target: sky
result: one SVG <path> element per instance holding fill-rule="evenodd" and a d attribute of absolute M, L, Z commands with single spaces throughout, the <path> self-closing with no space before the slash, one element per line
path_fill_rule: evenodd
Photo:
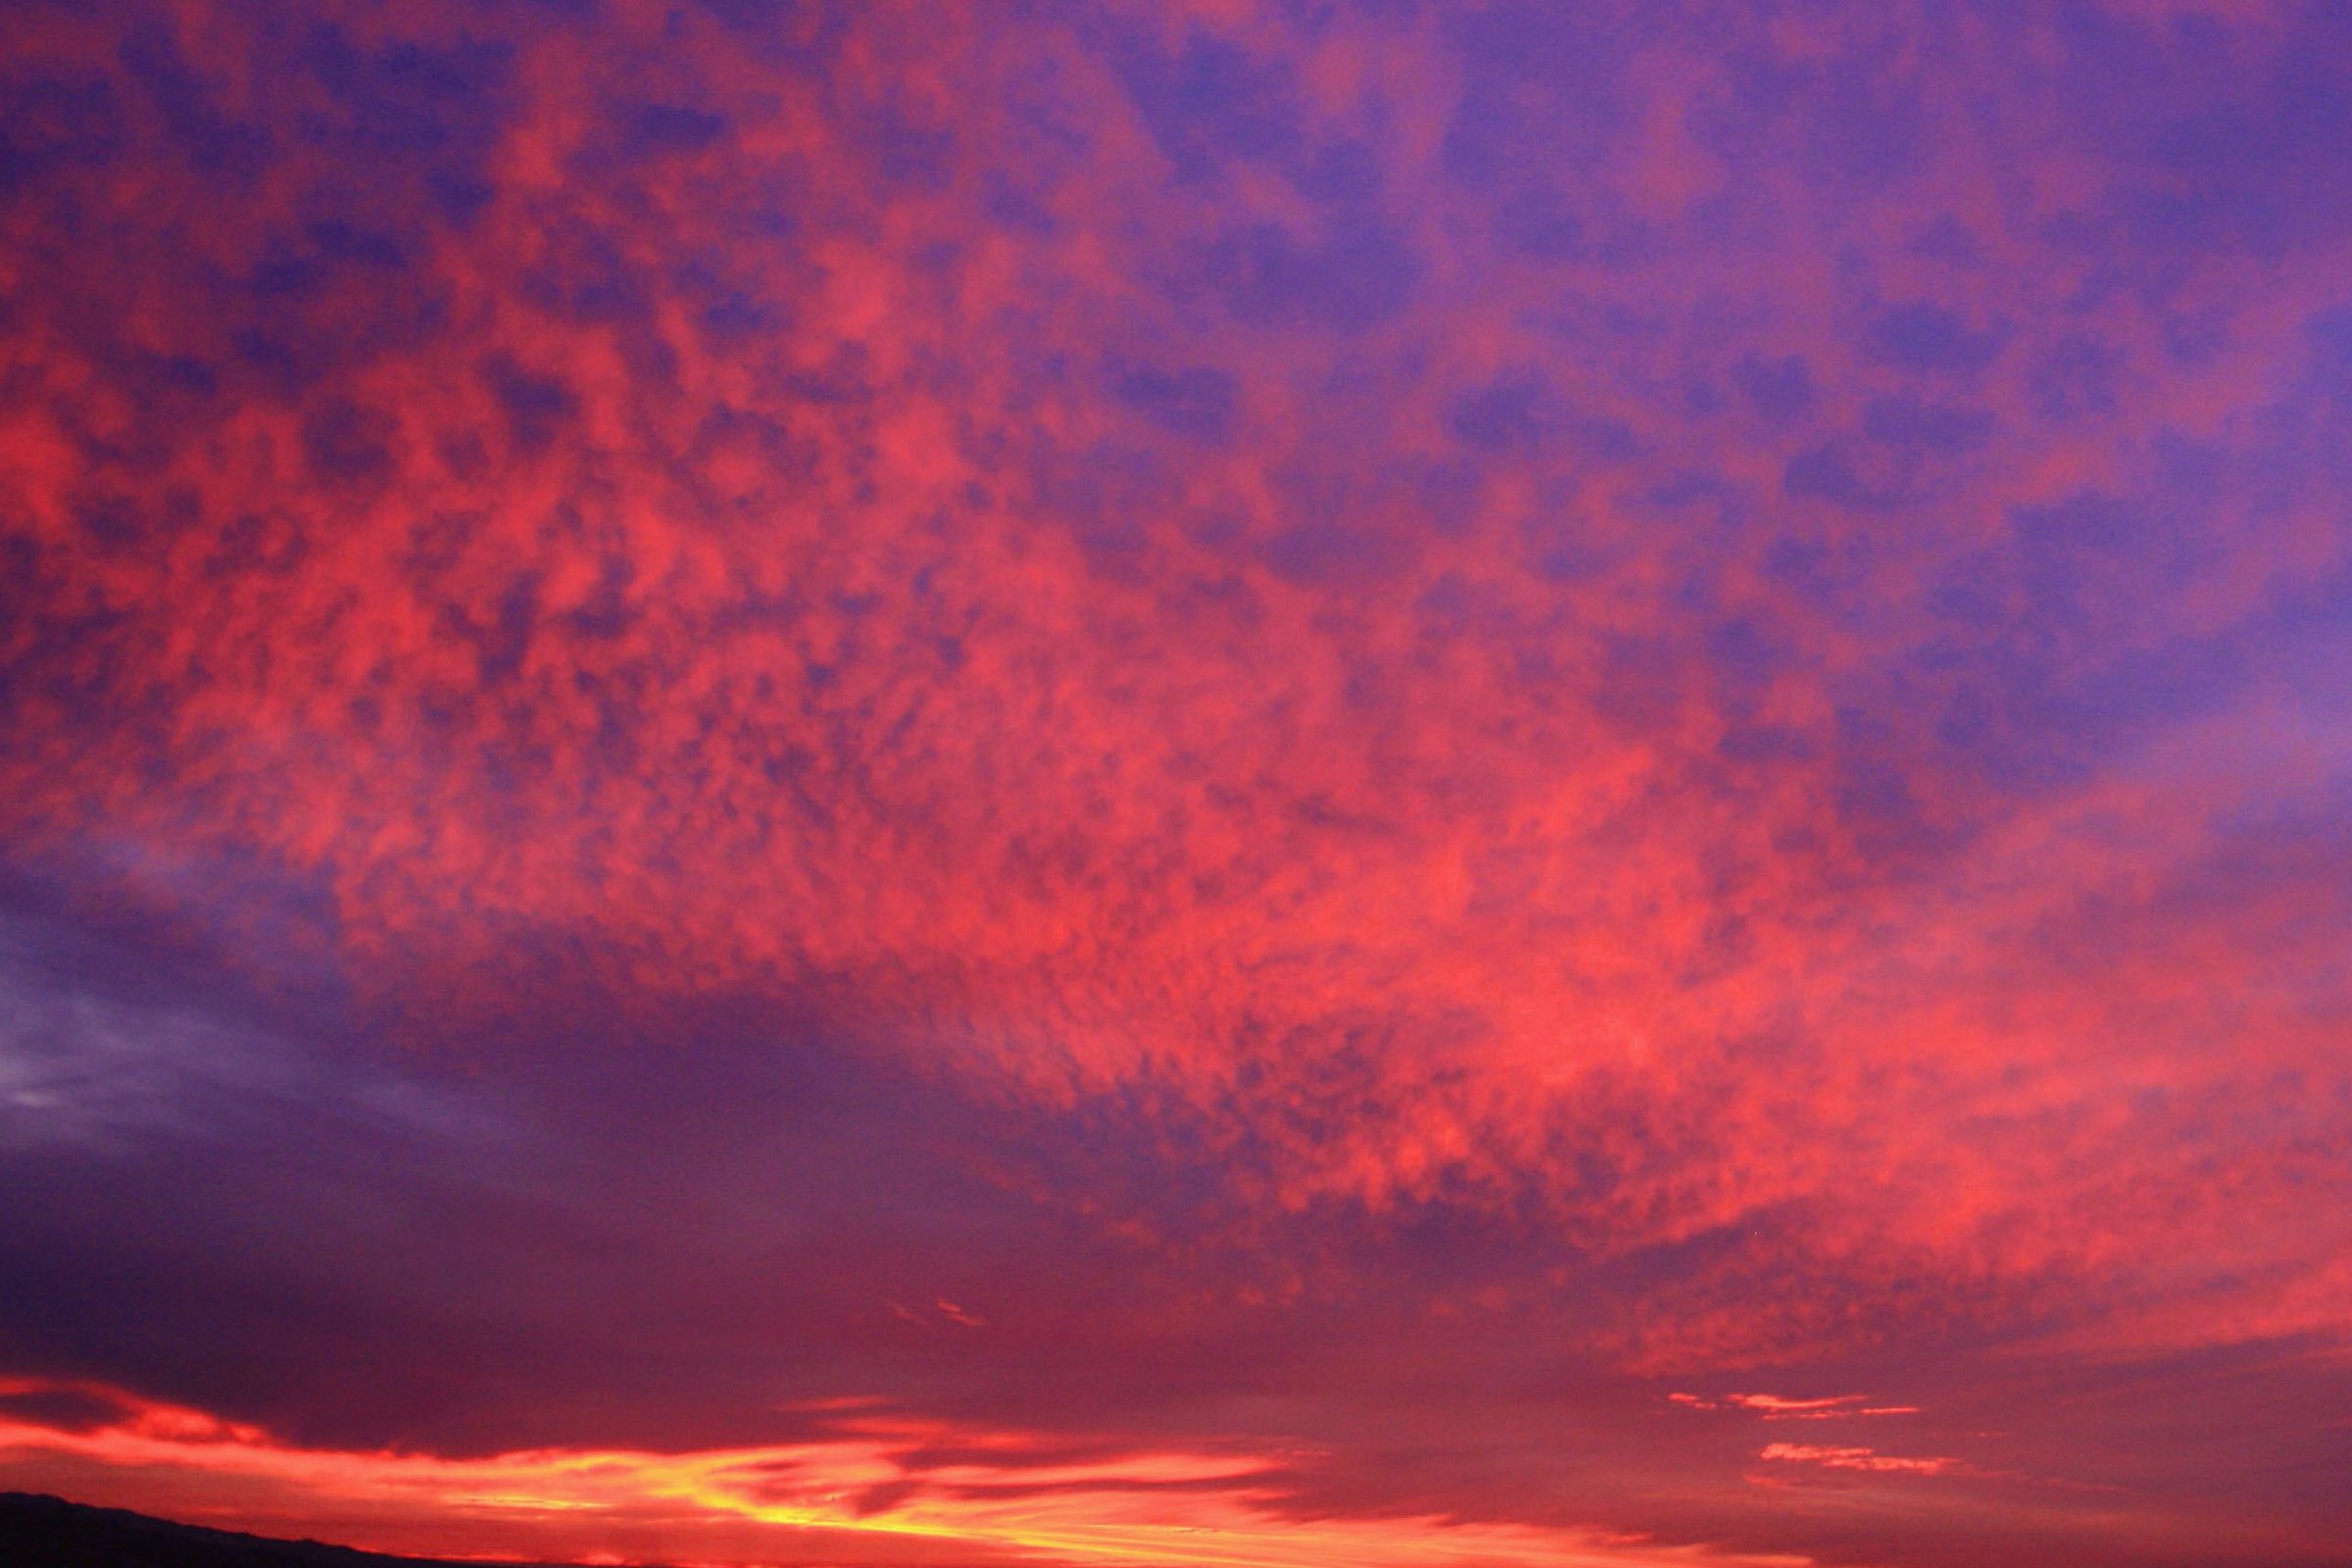
<path fill-rule="evenodd" d="M 0 1485 L 242 1529 L 453 1556 L 879 1568 L 2312 1568 L 2352 1560 L 2352 8 L 2323 3 L 772 3 L 761 0 L 17 0 L 0 32 Z"/>

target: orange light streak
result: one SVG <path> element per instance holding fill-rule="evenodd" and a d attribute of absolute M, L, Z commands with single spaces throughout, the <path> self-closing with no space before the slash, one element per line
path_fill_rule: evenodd
<path fill-rule="evenodd" d="M 1433 1518 L 1294 1518 L 1285 1515 L 1283 1473 L 1296 1454 L 1143 1446 L 1085 1463 L 1066 1460 L 1067 1444 L 1032 1434 L 848 1412 L 833 1433 L 808 1442 L 686 1452 L 548 1448 L 473 1457 L 299 1447 L 257 1427 L 93 1384 L 0 1379 L 0 1398 L 70 1395 L 112 1407 L 97 1424 L 77 1429 L 0 1414 L 0 1477 L 96 1501 L 246 1529 L 318 1531 L 371 1549 L 509 1560 L 556 1556 L 603 1562 L 860 1563 L 956 1563 L 1165 1565 L 1172 1568 L 1794 1568 L 1809 1559 L 1733 1554 L 1599 1532 Z M 926 1463 L 925 1450 L 954 1452 L 954 1462 Z"/>

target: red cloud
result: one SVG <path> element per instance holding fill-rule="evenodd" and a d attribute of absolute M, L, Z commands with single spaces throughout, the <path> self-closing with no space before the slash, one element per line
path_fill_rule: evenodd
<path fill-rule="evenodd" d="M 112 1390 L 73 1387 L 118 1406 L 117 1420 L 73 1431 L 0 1413 L 0 1454 L 16 1477 L 104 1502 L 266 1530 L 320 1532 L 378 1550 L 610 1560 L 808 1557 L 868 1564 L 1123 1562 L 1237 1568 L 1469 1568 L 1795 1565 L 1800 1559 L 1658 1547 L 1608 1533 L 1415 1518 L 1290 1519 L 1280 1509 L 1286 1457 L 1235 1451 L 1114 1449 L 1083 1462 L 1055 1462 L 1069 1440 L 844 1410 L 826 1438 L 795 1444 L 696 1452 L 552 1449 L 457 1458 L 413 1451 L 343 1452 L 291 1446 L 259 1429 Z M 8 1394 L 50 1392 L 59 1386 L 16 1380 Z"/>
<path fill-rule="evenodd" d="M 1694 28 L 1653 8 L 1396 8 L 1362 19 L 1182 7 L 1101 23 L 1076 14 L 672 5 L 306 7 L 302 25 L 197 0 L 167 7 L 14 8 L 0 26 L 0 895 L 36 888 L 62 928 L 145 918 L 206 956 L 203 986 L 296 1015 L 308 1061 L 366 1038 L 448 1068 L 638 1048 L 709 1109 L 732 1094 L 665 1025 L 725 998 L 762 1040 L 813 1013 L 875 1076 L 1012 1129 L 965 1163 L 1035 1224 L 1177 1282 L 1135 1302 L 979 1291 L 914 1260 L 842 1313 L 972 1357 L 1078 1324 L 1102 1368 L 1159 1333 L 1254 1422 L 1358 1388 L 1365 1369 L 1225 1351 L 1216 1330 L 1384 1298 L 1416 1331 L 1486 1315 L 1558 1353 L 1544 1377 L 1914 1387 L 1903 1356 L 2095 1357 L 2285 1344 L 2338 1356 L 2352 1312 L 2342 690 L 2345 196 L 2335 37 L 2277 21 L 1735 13 Z M 86 1151 L 185 1047 L 44 1065 L 92 1016 L 78 976 L 50 1018 L 0 1020 L 0 1148 Z M 1715 1402 L 1780 1420 L 1916 1414 L 1907 1405 L 1735 1394 Z M 937 1221 L 1007 1277 L 1042 1242 Z M 1865 1470 L 1951 1463 L 1776 1444 L 1766 1457 Z M 845 1256 L 782 1212 L 741 1251 Z M 1440 1388 L 1471 1352 L 1438 1335 L 1396 1353 Z M 924 1480 L 889 1454 L 855 1474 L 885 1490 Z M 1216 1529 L 1263 1527 L 1240 1479 Z"/>
<path fill-rule="evenodd" d="M 2278 736 L 2259 715 L 2220 716 L 2074 788 L 2012 797 L 1878 681 L 1923 658 L 1913 619 L 1838 613 L 1774 561 L 1847 562 L 1853 598 L 1907 605 L 1977 548 L 1942 522 L 1871 539 L 1786 493 L 1779 437 L 1691 426 L 1645 391 L 1711 344 L 1636 341 L 1554 386 L 1506 348 L 1549 280 L 1520 272 L 1319 339 L 1307 298 L 1259 301 L 1206 333 L 1132 281 L 1233 199 L 1162 180 L 1163 140 L 1069 35 L 997 44 L 881 22 L 831 85 L 846 119 L 768 91 L 706 22 L 658 82 L 631 76 L 640 48 L 517 39 L 479 148 L 488 194 L 463 224 L 417 208 L 392 256 L 277 199 L 158 181 L 103 248 L 24 250 L 36 287 L 2 457 L 28 576 L 6 794 L 11 836 L 214 923 L 261 921 L 212 871 L 232 861 L 315 893 L 337 963 L 383 1008 L 461 1035 L 514 994 L 514 952 L 559 953 L 652 995 L 762 984 L 821 990 L 908 1055 L 1049 1107 L 1161 1085 L 1249 1201 L 1287 1211 L 1536 1193 L 1557 1228 L 1603 1255 L 1810 1214 L 1619 1331 L 1627 1363 L 1659 1370 L 1820 1341 L 1871 1320 L 1765 1285 L 1794 1261 L 1858 1296 L 1924 1280 L 1908 1310 L 1999 1327 L 2044 1294 L 2132 1295 L 2144 1258 L 2195 1256 L 2214 1296 L 2136 1319 L 2175 1342 L 2325 1329 L 2343 1315 L 2310 1191 L 2340 1183 L 2317 1141 L 2230 1133 L 2310 1114 L 2282 1085 L 2328 1062 L 2325 862 L 2234 887 L 2212 826 L 2249 806 L 2248 779 L 2195 760 Z M 1838 312 L 1801 287 L 1762 347 L 1801 349 L 1863 414 L 1944 336 L 1990 354 L 2001 287 L 1949 272 L 1957 306 L 1887 305 L 1865 325 L 1896 346 L 1848 364 Z M 1042 48 L 1102 117 L 1087 163 L 1033 193 L 1051 240 L 997 229 L 982 157 L 1033 134 L 1000 106 Z M 1972 507 L 2052 512 L 2145 478 L 2006 408 Z M 1231 369 L 1230 442 L 1202 443 L 1199 410 L 1138 417 L 1057 368 L 1175 342 Z M 2294 526 L 2245 543 L 2236 578 L 2178 612 L 2183 633 L 2239 610 L 2315 546 Z M 1303 114 L 1334 137 L 1371 125 L 1377 94 L 1335 55 Z M 246 363 L 298 311 L 308 343 L 344 345 L 296 395 Z M 230 120 L 265 116 L 226 24 L 187 37 Z M 879 189 L 863 113 L 886 103 L 930 151 L 903 187 Z M 1754 533 L 1676 533 L 1660 495 L 1687 509 L 1762 495 Z M 117 366 L 220 366 L 220 396 L 130 387 Z M 1273 206 L 1259 285 L 1325 244 Z M 1356 354 L 1438 355 L 1419 378 L 1332 380 Z M 243 325 L 205 304 L 220 276 L 281 291 Z M 2200 424 L 2185 384 L 2155 381 L 2132 416 Z M 369 47 L 424 49 L 432 16 L 369 23 Z M 61 62 L 105 52 L 95 20 L 43 34 Z M 1553 570 L 1529 510 L 1575 534 L 1577 570 Z M 752 224 L 782 181 L 804 225 L 789 239 Z M 1694 305 L 1645 272 L 1613 281 L 1648 310 Z M 258 955 L 318 937 L 256 927 L 233 945 Z M 1677 608 L 1703 582 L 1719 642 Z M 2155 329 L 2115 305 L 2122 353 Z"/>
<path fill-rule="evenodd" d="M 1864 1395 L 1841 1396 L 1811 1399 L 1793 1399 L 1767 1394 L 1730 1394 L 1724 1399 L 1730 1404 L 1761 1412 L 1766 1419 L 1826 1419 L 1920 1413 L 1917 1407 L 1906 1405 L 1871 1405 Z"/>
<path fill-rule="evenodd" d="M 1836 1446 L 1774 1443 L 1759 1450 L 1760 1459 L 1819 1465 L 1830 1468 L 1884 1473 L 1907 1473 L 1929 1475 L 1973 1473 L 1968 1466 L 1951 1457 L 1911 1457 L 1884 1454 L 1865 1446 Z"/>

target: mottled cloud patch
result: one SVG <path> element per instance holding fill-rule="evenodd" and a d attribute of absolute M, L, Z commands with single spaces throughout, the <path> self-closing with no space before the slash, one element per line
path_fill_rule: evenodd
<path fill-rule="evenodd" d="M 216 6 L 12 7 L 0 29 L 0 1255 L 29 1286 L 0 1307 L 0 1356 L 358 1452 L 398 1442 L 597 1449 L 727 1448 L 774 1402 L 883 1396 L 941 1420 L 1310 1444 L 1335 1456 L 1300 1511 L 1604 1529 L 1927 1564 L 1951 1531 L 1908 1516 L 1799 1539 L 1759 1510 L 1722 1435 L 1757 1420 L 1863 1421 L 1961 1454 L 1967 1374 L 2067 1412 L 2073 1453 L 2019 1466 L 2121 1489 L 2133 1519 L 2214 1542 L 2257 1515 L 2278 1557 L 2343 1555 L 2337 1429 L 2279 1412 L 2339 1387 L 2352 1232 L 2346 929 L 2352 179 L 2331 86 L 2352 31 L 2324 9 L 2262 6 L 1226 8 L 972 15 L 899 5 Z M 2208 1485 L 2192 1431 L 2153 1435 L 2121 1391 L 2184 1388 L 2212 1360 L 2244 1462 Z M 2021 1561 L 2082 1561 L 2084 1515 L 2051 1502 L 1999 1546 Z M 201 1341 L 157 1303 L 222 1300 Z"/>

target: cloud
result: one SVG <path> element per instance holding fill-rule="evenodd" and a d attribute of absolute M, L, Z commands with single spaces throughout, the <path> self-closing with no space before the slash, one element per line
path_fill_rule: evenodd
<path fill-rule="evenodd" d="M 1760 1412 L 1766 1420 L 1794 1419 L 1814 1420 L 1889 1415 L 1911 1415 L 1921 1413 L 1917 1407 L 1908 1405 L 1875 1405 L 1868 1402 L 1870 1396 L 1854 1395 L 1812 1399 L 1793 1399 L 1767 1394 L 1733 1394 L 1723 1396 L 1729 1405 Z"/>
<path fill-rule="evenodd" d="M 1417 1518 L 1363 1522 L 1285 1519 L 1275 1510 L 1287 1456 L 1102 1447 L 1077 1459 L 1069 1439 L 843 1410 L 816 1441 L 701 1452 L 545 1449 L 459 1458 L 413 1451 L 342 1451 L 290 1446 L 262 1429 L 94 1386 L 17 1382 L 0 1385 L 0 1454 L 39 1481 L 132 1505 L 266 1525 L 329 1519 L 349 1541 L 390 1551 L 554 1550 L 586 1560 L 608 1553 L 818 1552 L 837 1562 L 1084 1563 L 1111 1555 L 1157 1562 L 1286 1568 L 1294 1564 L 1572 1564 L 1582 1568 L 1635 1568 L 1643 1564 L 1797 1565 L 1803 1559 L 1658 1547 L 1598 1533 Z M 98 1421 L 52 1425 L 31 1412 L 30 1398 L 64 1395 L 110 1412 Z"/>
<path fill-rule="evenodd" d="M 1883 1454 L 1869 1447 L 1802 1445 L 1776 1443 L 1765 1446 L 1757 1454 L 1762 1459 L 1874 1473 L 1939 1475 L 1972 1473 L 1961 1461 L 1946 1456 L 1913 1457 Z"/>
<path fill-rule="evenodd" d="M 1688 1409 L 1939 1422 L 2051 1355 L 2103 1389 L 2180 1388 L 2201 1356 L 2299 1410 L 2269 1359 L 2333 1368 L 2349 1304 L 2346 912 L 2345 176 L 2326 89 L 2345 29 L 2315 12 L 2180 5 L 1981 16 L 1631 7 L 965 17 L 828 6 L 240 8 L 134 6 L 11 14 L 0 68 L 0 902 L 9 912 L 0 1143 L 11 1192 L 0 1353 L 335 1447 L 730 1449 L 779 1401 L 884 1396 L 965 1425 L 1208 1432 L 1330 1447 L 1326 1500 L 1540 1523 L 1567 1486 L 1524 1453 L 1574 1452 L 1585 1518 L 1699 1538 L 1786 1547 Z M 2068 1435 L 2164 1519 L 2203 1472 L 2118 1399 Z M 2232 1482 L 2340 1547 L 2316 1438 L 2269 1416 Z M 1925 1561 L 1940 1530 L 1898 1520 L 1848 1554 Z M 1660 1390 L 1899 1388 L 1886 1405 Z M 1601 1415 L 1519 1411 L 1518 1388 L 1572 1390 Z M 171 1303 L 224 1302 L 199 1337 Z"/>

